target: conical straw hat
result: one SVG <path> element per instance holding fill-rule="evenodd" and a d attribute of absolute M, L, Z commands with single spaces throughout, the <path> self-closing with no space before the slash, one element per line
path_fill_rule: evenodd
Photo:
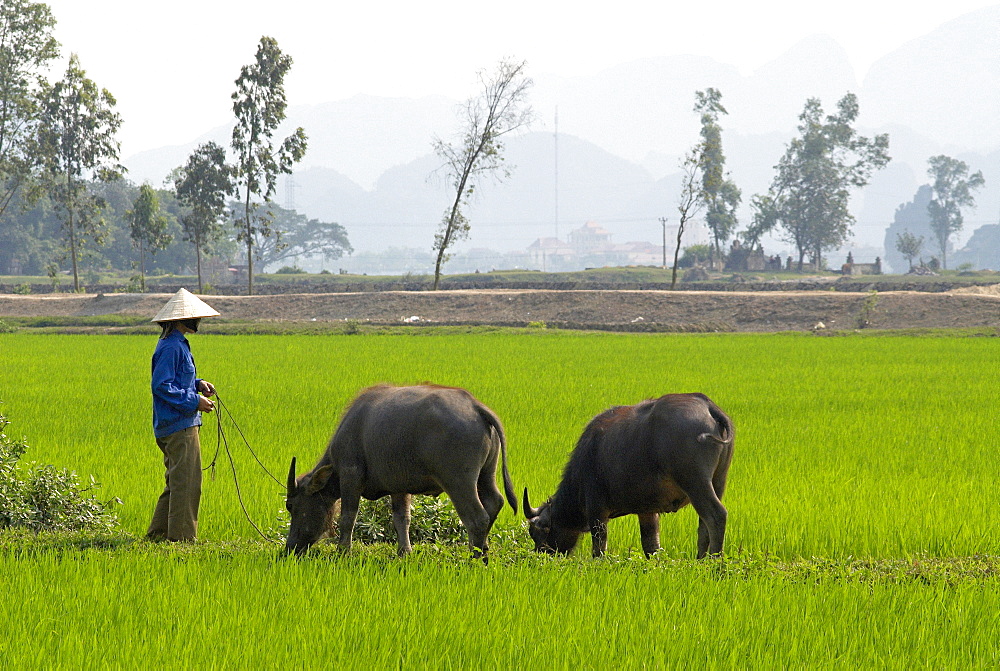
<path fill-rule="evenodd" d="M 182 287 L 174 294 L 151 321 L 161 322 L 210 317 L 216 316 L 220 314 L 196 296 Z"/>

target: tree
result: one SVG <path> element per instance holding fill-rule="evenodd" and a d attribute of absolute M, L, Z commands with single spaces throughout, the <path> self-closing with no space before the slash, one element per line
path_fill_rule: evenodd
<path fill-rule="evenodd" d="M 226 213 L 227 197 L 235 194 L 234 171 L 226 162 L 225 149 L 213 141 L 198 146 L 183 167 L 179 168 L 173 182 L 178 200 L 189 210 L 180 217 L 184 240 L 194 244 L 197 261 L 198 289 L 200 294 L 203 286 L 202 269 L 202 253 L 207 251 L 223 234 L 223 221 Z"/>
<path fill-rule="evenodd" d="M 293 257 L 302 256 L 320 255 L 327 260 L 337 259 L 354 251 L 349 243 L 346 230 L 340 224 L 322 222 L 317 219 L 308 219 L 305 215 L 270 204 L 268 208 L 274 230 L 279 235 L 259 238 L 255 250 L 256 258 L 260 261 L 262 269 L 279 263 Z"/>
<path fill-rule="evenodd" d="M 301 126 L 276 147 L 273 136 L 281 122 L 285 119 L 287 103 L 284 88 L 284 78 L 292 66 L 292 58 L 282 53 L 275 39 L 265 36 L 260 39 L 254 64 L 243 66 L 232 97 L 236 123 L 233 130 L 231 145 L 237 155 L 236 182 L 244 192 L 242 211 L 235 219 L 238 240 L 246 245 L 249 296 L 253 294 L 253 251 L 254 237 L 258 235 L 267 237 L 272 234 L 269 217 L 255 215 L 259 204 L 252 201 L 255 196 L 268 203 L 276 189 L 277 175 L 291 173 L 292 165 L 301 160 L 306 151 L 307 137 Z"/>
<path fill-rule="evenodd" d="M 42 73 L 46 71 L 50 62 L 59 56 L 58 43 L 51 35 L 56 22 L 48 5 L 27 0 L 3 0 L 0 4 L 0 219 L 4 215 L 16 195 L 28 181 L 37 167 L 38 157 L 36 142 L 40 108 L 39 95 L 46 86 Z M 33 198 L 25 198 L 23 204 L 30 205 Z"/>
<path fill-rule="evenodd" d="M 924 236 L 917 237 L 907 230 L 897 234 L 895 246 L 897 251 L 905 257 L 909 264 L 909 270 L 913 271 L 913 259 L 919 257 L 924 241 Z"/>
<path fill-rule="evenodd" d="M 58 224 L 53 221 L 51 200 L 43 196 L 30 205 L 23 201 L 24 190 L 14 198 L 0 226 L 0 275 L 36 275 L 43 274 L 47 265 L 58 253 L 57 246 L 52 234 L 58 235 Z"/>
<path fill-rule="evenodd" d="M 172 236 L 166 232 L 168 222 L 166 217 L 161 213 L 159 199 L 155 191 L 148 183 L 144 183 L 140 188 L 139 196 L 134 201 L 132 209 L 126 213 L 126 219 L 129 226 L 129 233 L 134 245 L 140 250 L 140 279 L 141 291 L 145 293 L 145 252 L 147 248 L 151 254 L 166 248 L 172 240 Z"/>
<path fill-rule="evenodd" d="M 753 214 L 751 222 L 748 226 L 740 235 L 747 247 L 752 250 L 756 249 L 761 246 L 761 238 L 775 226 L 776 218 L 774 199 L 768 195 L 757 194 L 752 197 L 751 206 Z"/>
<path fill-rule="evenodd" d="M 848 208 L 851 190 L 866 186 L 874 171 L 883 167 L 889 162 L 887 133 L 871 138 L 861 137 L 853 127 L 859 112 L 856 95 L 848 93 L 838 103 L 838 113 L 824 117 L 820 101 L 814 97 L 808 100 L 800 117 L 799 136 L 792 140 L 776 167 L 776 174 L 767 195 L 753 198 L 754 222 L 752 228 L 756 237 L 776 227 L 783 229 L 785 241 L 795 245 L 799 255 L 798 268 L 802 270 L 805 254 L 810 253 L 819 270 L 823 251 L 838 248 L 848 239 L 854 219 Z"/>
<path fill-rule="evenodd" d="M 930 225 L 938 243 L 941 254 L 943 268 L 947 269 L 946 254 L 948 241 L 953 234 L 961 230 L 963 226 L 962 207 L 975 207 L 975 199 L 972 193 L 984 185 L 985 181 L 981 171 L 969 175 L 969 166 L 964 162 L 941 154 L 930 158 L 928 173 L 933 179 L 932 190 L 932 198 L 928 206 L 928 212 L 931 220 Z"/>
<path fill-rule="evenodd" d="M 710 88 L 696 92 L 696 102 L 693 111 L 701 113 L 701 153 L 699 169 L 701 173 L 701 187 L 698 197 L 705 209 L 705 219 L 713 238 L 713 244 L 711 250 L 713 261 L 716 255 L 721 257 L 723 244 L 730 238 L 737 225 L 736 211 L 741 201 L 741 191 L 725 172 L 725 158 L 722 147 L 721 130 L 718 122 L 719 114 L 729 114 L 721 103 L 721 94 L 716 88 Z"/>
<path fill-rule="evenodd" d="M 451 207 L 445 211 L 442 222 L 434 240 L 433 250 L 437 252 L 433 289 L 438 290 L 442 265 L 448 258 L 447 251 L 456 241 L 468 238 L 470 223 L 462 211 L 473 195 L 481 177 L 491 175 L 498 179 L 510 176 L 510 168 L 503 168 L 503 136 L 528 125 L 532 118 L 532 110 L 526 103 L 527 92 L 534 82 L 525 75 L 526 62 L 502 59 L 492 76 L 481 70 L 477 75 L 481 86 L 481 92 L 467 101 L 463 109 L 463 127 L 460 140 L 454 144 L 446 142 L 439 138 L 434 139 L 434 150 L 443 160 L 455 190 L 455 196 Z"/>
<path fill-rule="evenodd" d="M 703 201 L 700 196 L 701 168 L 703 164 L 703 153 L 704 143 L 700 143 L 691 149 L 682 161 L 681 166 L 683 171 L 681 192 L 678 201 L 678 211 L 680 215 L 673 261 L 672 275 L 670 288 L 674 289 L 676 284 L 678 265 L 678 259 L 682 242 L 682 238 L 687 222 L 696 216 L 703 206 Z"/>
<path fill-rule="evenodd" d="M 696 244 L 685 247 L 678 263 L 679 267 L 684 268 L 689 268 L 711 260 L 711 246 L 703 244 Z"/>
<path fill-rule="evenodd" d="M 67 250 L 72 260 L 75 290 L 79 291 L 78 254 L 88 240 L 98 245 L 103 243 L 105 223 L 102 215 L 104 201 L 89 192 L 87 180 L 93 178 L 103 181 L 118 179 L 124 170 L 118 163 L 119 145 L 115 137 L 122 119 L 114 109 L 117 101 L 106 89 L 99 89 L 80 66 L 78 57 L 73 53 L 62 80 L 44 90 L 39 136 L 40 146 L 50 180 L 49 191 L 62 213 L 62 229 Z"/>

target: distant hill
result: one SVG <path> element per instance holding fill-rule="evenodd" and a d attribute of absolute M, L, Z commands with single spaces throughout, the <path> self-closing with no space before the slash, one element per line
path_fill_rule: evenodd
<path fill-rule="evenodd" d="M 1000 143 L 1000 10 L 1000 4 L 970 13 L 944 24 L 930 33 L 907 44 L 879 60 L 865 77 L 861 94 L 866 123 L 877 125 L 900 125 L 934 141 L 945 153 L 975 150 L 995 150 Z"/>
<path fill-rule="evenodd" d="M 303 170 L 315 167 L 332 168 L 346 175 L 359 184 L 370 188 L 387 168 L 408 162 L 430 151 L 433 134 L 447 131 L 454 125 L 456 101 L 437 96 L 414 99 L 357 96 L 351 99 L 314 105 L 290 107 L 287 121 L 279 132 L 286 134 L 299 125 L 306 130 L 309 139 L 307 155 L 296 169 Z M 136 154 L 125 161 L 133 181 L 160 184 L 169 171 L 185 162 L 187 157 L 198 144 L 211 140 L 228 147 L 232 130 L 232 124 L 212 129 L 186 145 L 166 147 Z"/>
<path fill-rule="evenodd" d="M 722 119 L 728 165 L 745 198 L 740 220 L 748 222 L 750 196 L 765 191 L 786 143 L 794 136 L 798 116 L 808 97 L 819 97 L 828 111 L 847 90 L 860 93 L 862 133 L 889 132 L 893 160 L 855 200 L 855 246 L 880 249 L 898 206 L 911 201 L 926 177 L 927 158 L 940 152 L 960 158 L 985 174 L 987 184 L 955 247 L 961 248 L 977 226 L 996 223 L 1000 200 L 1000 5 L 974 12 L 945 25 L 876 62 L 860 84 L 843 49 L 828 36 L 814 35 L 750 75 L 708 58 L 681 56 L 637 61 L 587 76 L 567 78 L 536 73 L 530 99 L 538 117 L 531 134 L 509 139 L 507 159 L 517 167 L 508 183 L 484 186 L 472 208 L 473 230 L 468 246 L 521 249 L 537 237 L 559 235 L 589 220 L 598 220 L 618 242 L 659 239 L 659 216 L 675 217 L 679 158 L 697 139 L 698 119 L 692 111 L 694 92 L 710 86 L 721 89 L 729 115 Z M 301 124 L 310 136 L 309 151 L 295 175 L 292 189 L 281 188 L 275 199 L 311 216 L 345 224 L 356 250 L 378 250 L 390 244 L 427 248 L 449 199 L 449 190 L 430 147 L 435 134 L 447 139 L 458 130 L 455 101 L 442 97 L 411 99 L 359 96 L 347 100 L 290 108 L 288 129 Z M 209 138 L 228 145 L 229 127 L 219 127 L 183 146 L 167 147 L 127 158 L 131 179 L 160 184 L 168 171 L 182 163 L 196 144 Z M 770 240 L 775 253 L 789 245 Z M 559 137 L 557 158 L 555 136 L 557 111 Z M 558 225 L 556 211 L 558 165 Z"/>
<path fill-rule="evenodd" d="M 670 215 L 676 189 L 669 180 L 656 181 L 643 167 L 615 156 L 586 141 L 570 136 L 559 136 L 559 199 L 558 226 L 556 219 L 556 190 L 553 136 L 546 133 L 531 133 L 507 140 L 506 163 L 514 168 L 510 179 L 503 182 L 485 181 L 468 210 L 475 246 L 502 249 L 524 248 L 539 236 L 564 236 L 571 229 L 592 218 L 600 221 L 616 242 L 657 239 L 660 229 L 657 217 Z M 438 158 L 428 155 L 385 171 L 372 190 L 366 191 L 332 169 L 314 168 L 296 174 L 296 207 L 316 217 L 344 224 L 355 249 L 376 249 L 390 245 L 430 249 L 435 231 L 454 195 Z"/>

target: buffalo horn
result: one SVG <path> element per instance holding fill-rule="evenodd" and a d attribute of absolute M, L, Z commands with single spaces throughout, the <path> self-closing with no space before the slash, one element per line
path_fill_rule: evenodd
<path fill-rule="evenodd" d="M 287 494 L 289 498 L 294 495 L 296 490 L 296 458 L 292 457 L 287 483 Z"/>
<path fill-rule="evenodd" d="M 527 519 L 530 520 L 538 516 L 540 511 L 538 509 L 532 508 L 529 502 L 528 491 L 527 487 L 525 487 L 523 495 L 523 507 L 524 513 Z"/>

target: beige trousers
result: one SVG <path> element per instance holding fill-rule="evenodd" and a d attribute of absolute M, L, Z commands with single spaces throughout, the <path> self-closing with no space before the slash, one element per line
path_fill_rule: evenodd
<path fill-rule="evenodd" d="M 163 454 L 166 485 L 156 504 L 152 520 L 146 537 L 154 540 L 191 541 L 196 539 L 202 479 L 199 427 L 191 427 L 174 433 L 156 441 Z"/>

